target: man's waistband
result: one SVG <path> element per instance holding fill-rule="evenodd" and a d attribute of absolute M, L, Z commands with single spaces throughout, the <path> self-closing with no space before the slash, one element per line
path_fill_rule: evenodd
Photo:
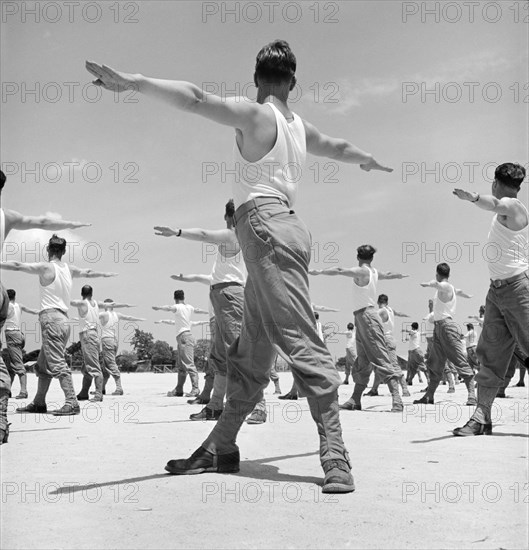
<path fill-rule="evenodd" d="M 288 201 L 275 196 L 260 196 L 250 200 L 238 207 L 233 217 L 235 225 L 248 213 L 253 210 L 268 204 L 279 204 L 285 206 L 286 208 L 290 208 Z"/>
<path fill-rule="evenodd" d="M 374 306 L 373 305 L 369 305 L 360 309 L 355 310 L 353 313 L 354 315 L 363 313 L 365 311 L 370 308 L 374 308 Z"/>
<path fill-rule="evenodd" d="M 6 327 L 5 330 L 5 332 L 21 332 L 20 328 L 12 328 Z"/>
<path fill-rule="evenodd" d="M 234 281 L 227 281 L 229 282 L 224 282 L 218 283 L 211 285 L 210 290 L 218 290 L 231 286 L 238 286 L 245 287 L 242 283 Z"/>
<path fill-rule="evenodd" d="M 495 288 L 500 288 L 522 279 L 525 277 L 529 277 L 529 270 L 524 271 L 514 276 L 505 279 L 501 279 L 491 280 L 491 285 Z"/>
<path fill-rule="evenodd" d="M 68 317 L 67 313 L 64 311 L 58 308 L 49 308 L 42 310 L 39 312 L 39 316 L 45 313 L 58 312 L 62 314 L 67 317 Z"/>
<path fill-rule="evenodd" d="M 452 317 L 445 317 L 445 318 L 438 320 L 434 320 L 434 324 L 439 324 L 451 321 L 453 321 Z"/>

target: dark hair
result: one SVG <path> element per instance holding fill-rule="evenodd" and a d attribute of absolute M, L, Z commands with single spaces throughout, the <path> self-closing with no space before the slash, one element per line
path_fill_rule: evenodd
<path fill-rule="evenodd" d="M 318 320 L 319 318 L 319 314 L 320 313 L 316 312 L 313 314 L 315 315 L 315 319 Z"/>
<path fill-rule="evenodd" d="M 10 300 L 11 300 L 15 299 L 16 295 L 16 291 L 13 289 L 7 289 L 7 293 Z"/>
<path fill-rule="evenodd" d="M 467 325 L 466 325 L 468 330 L 472 330 L 474 329 L 474 325 L 471 323 L 467 323 Z"/>
<path fill-rule="evenodd" d="M 481 305 L 479 309 L 479 313 L 482 314 L 486 313 L 485 312 L 485 305 Z"/>
<path fill-rule="evenodd" d="M 2 170 L 0 170 L 0 190 L 3 189 L 4 186 L 6 181 L 6 176 Z"/>
<path fill-rule="evenodd" d="M 519 164 L 511 163 L 505 163 L 498 166 L 495 171 L 495 179 L 505 186 L 518 190 L 526 175 L 526 171 L 524 167 Z"/>
<path fill-rule="evenodd" d="M 388 296 L 384 294 L 380 294 L 377 301 L 379 303 L 383 303 L 387 304 L 388 302 Z"/>
<path fill-rule="evenodd" d="M 48 250 L 50 255 L 62 257 L 66 250 L 66 240 L 57 236 L 56 234 L 53 234 L 49 241 L 48 246 Z"/>
<path fill-rule="evenodd" d="M 446 263 L 441 263 L 437 265 L 436 269 L 436 273 L 440 275 L 442 277 L 448 278 L 450 274 L 450 266 Z"/>
<path fill-rule="evenodd" d="M 419 327 L 418 323 L 417 322 L 413 322 L 411 325 L 411 327 L 413 330 L 417 330 Z"/>
<path fill-rule="evenodd" d="M 84 285 L 81 290 L 81 296 L 84 298 L 88 297 L 92 297 L 93 292 L 93 288 L 89 285 Z"/>
<path fill-rule="evenodd" d="M 361 260 L 365 260 L 369 261 L 373 259 L 374 254 L 376 253 L 376 249 L 373 246 L 369 245 L 363 245 L 357 248 L 357 258 Z"/>
<path fill-rule="evenodd" d="M 235 212 L 235 208 L 234 201 L 235 200 L 231 199 L 226 203 L 225 208 L 225 216 L 229 218 L 233 217 Z"/>
<path fill-rule="evenodd" d="M 349 330 L 353 330 L 354 328 L 354 323 L 350 322 L 347 325 L 347 329 Z"/>
<path fill-rule="evenodd" d="M 115 301 L 112 299 L 108 298 L 103 301 L 106 303 L 112 303 Z"/>
<path fill-rule="evenodd" d="M 294 76 L 296 71 L 296 58 L 287 42 L 283 40 L 277 39 L 261 48 L 256 58 L 255 73 L 255 77 L 263 80 L 267 82 L 279 83 L 291 80 Z"/>
<path fill-rule="evenodd" d="M 185 299 L 183 290 L 175 290 L 174 293 L 174 299 L 177 300 L 183 300 Z"/>

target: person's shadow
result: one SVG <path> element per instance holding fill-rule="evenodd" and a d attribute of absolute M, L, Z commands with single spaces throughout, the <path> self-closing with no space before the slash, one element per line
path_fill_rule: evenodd
<path fill-rule="evenodd" d="M 241 462 L 241 467 L 240 472 L 231 475 L 261 480 L 267 480 L 280 482 L 322 484 L 322 479 L 311 476 L 299 476 L 291 474 L 283 474 L 279 472 L 279 468 L 267 463 L 294 458 L 301 458 L 309 456 L 318 455 L 318 451 L 295 455 L 288 455 L 244 461 Z M 129 485 L 164 478 L 170 475 L 166 473 L 155 474 L 117 480 L 108 481 L 100 483 L 95 482 L 83 485 L 67 486 L 60 487 L 49 492 L 50 495 L 54 495 L 71 494 L 109 486 L 122 485 Z"/>

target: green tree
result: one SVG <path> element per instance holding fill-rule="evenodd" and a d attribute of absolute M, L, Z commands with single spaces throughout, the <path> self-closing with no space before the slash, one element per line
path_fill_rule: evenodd
<path fill-rule="evenodd" d="M 152 365 L 172 364 L 173 349 L 167 342 L 158 340 L 152 346 L 151 355 Z"/>
<path fill-rule="evenodd" d="M 136 353 L 129 351 L 124 351 L 115 359 L 119 367 L 123 372 L 127 372 L 134 371 L 137 366 L 138 357 Z"/>
<path fill-rule="evenodd" d="M 210 339 L 199 339 L 196 343 L 194 351 L 194 363 L 198 370 L 204 371 L 206 367 L 209 355 L 211 343 Z"/>
<path fill-rule="evenodd" d="M 152 333 L 143 331 L 139 329 L 135 329 L 134 335 L 131 340 L 131 344 L 133 348 L 136 353 L 138 360 L 146 360 L 151 359 L 152 355 L 152 350 L 154 343 L 154 339 Z"/>

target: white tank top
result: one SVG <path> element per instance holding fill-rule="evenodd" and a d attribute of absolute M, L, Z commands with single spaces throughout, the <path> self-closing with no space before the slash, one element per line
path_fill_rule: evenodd
<path fill-rule="evenodd" d="M 355 334 L 356 329 L 355 329 L 351 331 L 347 331 L 346 336 L 346 349 L 350 349 L 351 350 L 356 351 L 356 332 Z"/>
<path fill-rule="evenodd" d="M 5 330 L 20 330 L 21 316 L 21 309 L 19 304 L 11 302 L 9 306 L 8 314 L 7 318 L 5 322 Z"/>
<path fill-rule="evenodd" d="M 353 279 L 352 283 L 353 291 L 353 312 L 369 306 L 376 306 L 376 296 L 378 277 L 378 271 L 374 268 L 369 268 L 370 274 L 370 278 L 368 284 L 362 287 L 358 286 Z"/>
<path fill-rule="evenodd" d="M 433 311 L 434 317 L 434 321 L 437 321 L 448 318 L 454 318 L 456 307 L 456 293 L 454 287 L 450 285 L 452 289 L 452 299 L 448 302 L 443 302 L 438 298 L 439 291 L 436 291 L 434 298 L 434 307 Z"/>
<path fill-rule="evenodd" d="M 469 330 L 465 335 L 465 342 L 466 348 L 476 346 L 476 335 L 474 330 Z"/>
<path fill-rule="evenodd" d="M 528 252 L 529 250 L 529 229 L 528 225 L 518 231 L 514 231 L 501 224 L 498 220 L 498 215 L 496 214 L 492 221 L 488 237 L 488 250 L 484 255 L 488 265 L 490 277 L 492 280 L 509 278 L 524 272 L 529 268 Z M 529 219 L 529 214 L 524 205 L 521 203 Z"/>
<path fill-rule="evenodd" d="M 420 349 L 420 341 L 421 333 L 418 331 L 411 331 L 409 335 L 409 344 L 408 348 L 411 352 L 413 350 Z"/>
<path fill-rule="evenodd" d="M 386 334 L 393 335 L 394 325 L 394 313 L 391 307 L 389 306 L 384 306 L 384 308 L 387 312 L 388 316 L 388 320 L 384 322 L 383 321 L 383 325 L 384 333 Z"/>
<path fill-rule="evenodd" d="M 108 311 L 108 322 L 104 325 L 102 325 L 102 338 L 116 338 L 116 333 L 115 329 L 119 322 L 119 319 L 117 313 L 113 311 Z"/>
<path fill-rule="evenodd" d="M 86 313 L 84 316 L 79 312 L 80 322 L 80 332 L 84 332 L 88 330 L 97 330 L 98 325 L 99 321 L 99 307 L 96 301 L 94 299 L 94 305 L 91 304 L 89 300 L 84 300 L 85 304 L 88 308 Z"/>
<path fill-rule="evenodd" d="M 240 251 L 235 256 L 225 257 L 220 253 L 220 246 L 217 251 L 216 259 L 212 271 L 211 285 L 227 282 L 237 282 L 244 285 L 246 277 L 246 268 Z"/>
<path fill-rule="evenodd" d="M 194 307 L 188 304 L 180 303 L 176 305 L 175 318 L 175 322 L 176 334 L 177 336 L 183 332 L 191 330 L 191 316 L 194 311 Z"/>
<path fill-rule="evenodd" d="M 236 208 L 250 200 L 260 196 L 273 196 L 286 200 L 291 207 L 295 204 L 298 184 L 306 158 L 306 137 L 304 125 L 300 117 L 293 113 L 294 120 L 289 124 L 282 113 L 271 103 L 266 103 L 273 111 L 276 118 L 277 134 L 276 141 L 272 149 L 257 162 L 248 162 L 242 156 L 236 141 L 234 149 L 235 169 L 237 173 L 233 187 L 233 195 Z"/>
<path fill-rule="evenodd" d="M 55 272 L 55 277 L 52 283 L 46 286 L 40 285 L 40 295 L 41 311 L 47 309 L 53 308 L 61 310 L 66 314 L 69 306 L 72 286 L 72 279 L 69 267 L 65 262 L 54 260 L 50 263 L 54 266 Z"/>

